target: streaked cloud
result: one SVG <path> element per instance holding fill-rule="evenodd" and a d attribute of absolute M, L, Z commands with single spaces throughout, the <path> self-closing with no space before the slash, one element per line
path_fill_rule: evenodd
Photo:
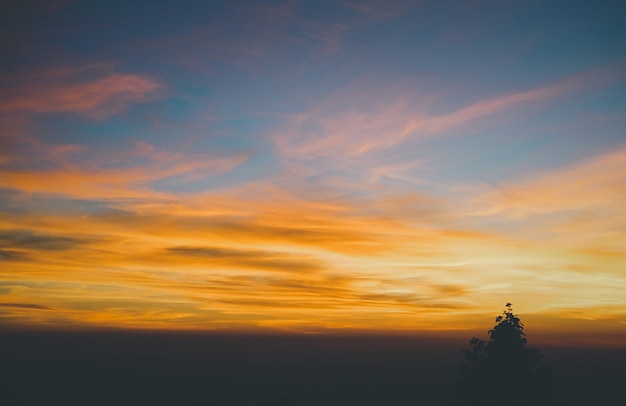
<path fill-rule="evenodd" d="M 38 83 L 27 83 L 5 88 L 0 99 L 0 114 L 25 112 L 30 113 L 46 113 L 65 112 L 78 114 L 100 119 L 117 113 L 127 108 L 130 104 L 150 100 L 160 87 L 156 80 L 140 75 L 117 73 L 107 73 L 99 77 L 78 81 L 74 80 L 72 74 L 76 73 L 76 69 L 58 69 L 53 72 L 43 72 L 35 77 L 47 76 L 56 79 Z"/>
<path fill-rule="evenodd" d="M 200 247 L 180 246 L 168 248 L 166 256 L 169 254 L 180 257 L 188 265 L 193 265 L 210 263 L 214 266 L 239 267 L 258 269 L 264 269 L 273 271 L 296 272 L 318 271 L 324 268 L 314 261 L 305 261 L 302 255 L 296 255 L 287 253 L 246 250 L 216 247 Z"/>
<path fill-rule="evenodd" d="M 36 304 L 22 303 L 0 303 L 0 308 L 2 307 L 15 308 L 23 309 L 44 310 L 52 310 L 51 308 L 44 306 Z"/>
<path fill-rule="evenodd" d="M 384 176 L 400 180 L 408 180 L 427 159 L 411 152 L 433 138 L 471 136 L 482 129 L 489 128 L 489 118 L 516 107 L 527 107 L 531 102 L 548 101 L 587 89 L 605 86 L 623 75 L 619 71 L 612 69 L 602 69 L 582 73 L 539 88 L 477 100 L 446 113 L 432 114 L 435 97 L 418 97 L 414 92 L 403 90 L 398 93 L 389 93 L 389 88 L 379 91 L 375 85 L 365 92 L 360 84 L 338 92 L 331 97 L 318 103 L 308 111 L 293 115 L 284 125 L 273 132 L 272 137 L 285 162 L 293 166 L 292 172 L 311 174 L 335 170 L 350 174 L 359 174 L 361 180 L 377 180 Z"/>
<path fill-rule="evenodd" d="M 22 261 L 31 259 L 31 257 L 23 252 L 14 250 L 0 249 L 0 259 L 7 262 L 12 261 Z"/>
<path fill-rule="evenodd" d="M 39 234 L 33 232 L 29 230 L 17 230 L 0 230 L 0 247 L 5 248 L 16 248 L 38 250 L 48 251 L 51 250 L 61 250 L 74 247 L 84 242 L 77 238 L 72 238 L 64 236 Z"/>
<path fill-rule="evenodd" d="M 604 216 L 610 213 L 614 222 L 623 215 L 622 208 L 626 201 L 626 149 L 622 148 L 603 155 L 589 158 L 577 163 L 543 173 L 515 184 L 507 185 L 489 192 L 483 197 L 484 201 L 477 203 L 486 208 L 485 214 L 500 212 L 513 217 L 525 217 L 562 212 L 587 211 L 602 212 Z"/>
<path fill-rule="evenodd" d="M 46 163 L 46 171 L 34 166 L 28 169 L 12 168 L 10 164 L 0 168 L 1 178 L 0 187 L 33 192 L 59 194 L 73 197 L 114 199 L 148 197 L 163 197 L 167 195 L 151 186 L 152 182 L 168 180 L 182 182 L 187 182 L 208 177 L 231 170 L 245 162 L 249 156 L 246 152 L 227 157 L 219 157 L 206 153 L 179 153 L 160 150 L 145 142 L 137 142 L 134 149 L 112 154 L 101 154 L 95 157 L 80 158 L 81 147 L 73 145 L 50 146 L 46 145 L 39 145 L 32 151 L 40 155 L 29 157 L 33 165 L 42 166 Z M 145 160 L 139 164 L 132 160 Z"/>

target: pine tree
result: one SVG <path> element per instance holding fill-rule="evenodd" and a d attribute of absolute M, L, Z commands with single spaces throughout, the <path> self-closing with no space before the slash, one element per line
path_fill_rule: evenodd
<path fill-rule="evenodd" d="M 543 406 L 555 405 L 554 394 L 554 381 L 548 368 L 542 365 L 542 356 L 537 349 L 528 348 L 523 322 L 513 312 L 511 303 L 507 303 L 504 312 L 496 318 L 496 325 L 488 332 L 491 339 L 487 342 L 474 337 L 469 341 L 470 349 L 464 350 L 464 361 L 459 370 L 459 379 L 456 390 L 454 404 L 468 406 L 485 406 L 489 405 L 506 406 L 528 405 Z"/>

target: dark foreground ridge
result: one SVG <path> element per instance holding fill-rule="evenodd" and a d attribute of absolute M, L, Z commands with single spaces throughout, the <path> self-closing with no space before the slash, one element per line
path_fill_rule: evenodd
<path fill-rule="evenodd" d="M 0 332 L 0 406 L 78 405 L 165 406 L 386 406 L 401 405 L 448 406 L 459 392 L 458 385 L 471 383 L 478 364 L 466 370 L 465 375 L 458 376 L 459 363 L 472 364 L 466 357 L 463 363 L 463 339 L 452 337 L 422 337 L 371 335 L 316 335 L 247 335 L 109 332 Z M 621 397 L 621 386 L 625 380 L 626 350 L 599 348 L 561 348 L 543 347 L 542 351 L 556 381 L 555 394 L 560 405 L 620 404 L 613 401 Z M 484 353 L 489 343 L 482 343 L 484 350 L 466 352 L 465 356 L 490 357 Z M 509 377 L 515 390 L 519 390 L 519 379 Z M 501 330 L 493 328 L 497 340 Z M 499 401 L 498 405 L 516 405 Z M 476 349 L 480 341 L 474 341 Z M 519 391 L 511 395 L 515 399 Z"/>

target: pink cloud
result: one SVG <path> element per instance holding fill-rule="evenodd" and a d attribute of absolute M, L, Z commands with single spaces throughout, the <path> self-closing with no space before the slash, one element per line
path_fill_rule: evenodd
<path fill-rule="evenodd" d="M 444 114 L 431 114 L 428 96 L 419 98 L 422 102 L 413 102 L 416 97 L 412 90 L 403 90 L 414 86 L 407 86 L 393 94 L 369 87 L 369 93 L 364 93 L 358 86 L 344 90 L 322 101 L 308 111 L 292 116 L 273 133 L 272 137 L 286 162 L 310 168 L 316 166 L 348 169 L 352 168 L 370 178 L 377 178 L 384 174 L 384 168 L 395 168 L 393 176 L 403 178 L 403 168 L 410 169 L 413 165 L 405 165 L 399 162 L 406 148 L 432 138 L 456 135 L 456 130 L 470 126 L 486 126 L 485 119 L 516 107 L 543 100 L 550 100 L 575 92 L 602 86 L 615 81 L 622 73 L 608 69 L 601 69 L 573 76 L 549 85 L 526 91 L 507 94 L 478 101 Z M 415 157 L 411 157 L 411 162 L 415 162 Z"/>
<path fill-rule="evenodd" d="M 133 74 L 108 73 L 101 77 L 76 83 L 67 80 L 75 70 L 71 69 L 56 69 L 52 72 L 47 72 L 37 78 L 49 78 L 46 82 L 21 85 L 8 89 L 0 100 L 0 113 L 13 112 L 47 113 L 56 112 L 69 112 L 97 118 L 102 118 L 119 112 L 127 108 L 131 103 L 145 101 L 149 99 L 162 86 L 153 79 Z"/>

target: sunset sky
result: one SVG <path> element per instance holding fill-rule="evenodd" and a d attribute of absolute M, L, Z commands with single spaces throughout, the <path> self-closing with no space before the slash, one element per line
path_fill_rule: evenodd
<path fill-rule="evenodd" d="M 626 9 L 620 1 L 187 1 L 115 1 L 27 0 L 3 8 L 0 25 L 0 328 L 110 328 L 321 333 L 340 331 L 429 332 L 487 328 L 509 300 L 534 334 L 593 332 L 608 340 L 626 332 L 626 22 Z"/>

